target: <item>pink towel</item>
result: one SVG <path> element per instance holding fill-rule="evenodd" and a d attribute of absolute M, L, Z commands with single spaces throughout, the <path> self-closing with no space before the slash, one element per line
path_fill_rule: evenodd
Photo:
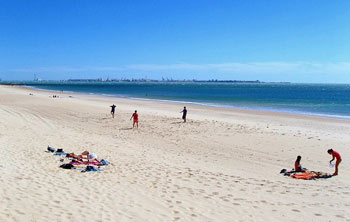
<path fill-rule="evenodd" d="M 70 164 L 75 165 L 95 165 L 99 166 L 97 165 L 101 165 L 103 164 L 99 161 L 85 161 L 83 162 L 71 161 Z"/>

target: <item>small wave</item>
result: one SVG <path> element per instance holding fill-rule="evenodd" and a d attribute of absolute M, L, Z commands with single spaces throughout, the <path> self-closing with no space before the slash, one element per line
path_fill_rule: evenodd
<path fill-rule="evenodd" d="M 236 109 L 245 110 L 260 111 L 273 112 L 286 113 L 303 115 L 314 116 L 341 119 L 350 119 L 350 115 L 345 115 L 330 113 L 313 112 L 297 110 L 285 108 L 278 108 L 266 107 L 250 105 L 236 105 L 217 103 L 191 101 L 164 99 L 148 98 L 133 96 L 117 94 L 96 93 L 94 92 L 78 92 L 62 90 L 44 89 L 37 86 L 31 86 L 27 85 L 25 86 L 19 86 L 21 87 L 30 88 L 44 91 L 57 92 L 61 92 L 78 94 L 87 95 L 93 95 L 107 97 L 109 98 L 114 97 L 122 99 L 128 99 L 144 101 L 150 101 L 170 103 L 177 104 L 183 104 L 203 106 L 211 107 Z"/>

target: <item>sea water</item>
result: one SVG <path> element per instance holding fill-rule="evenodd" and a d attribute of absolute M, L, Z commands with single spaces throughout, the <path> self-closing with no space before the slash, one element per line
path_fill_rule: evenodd
<path fill-rule="evenodd" d="M 25 85 L 39 89 L 65 91 L 79 93 L 142 99 L 160 100 L 172 102 L 192 103 L 201 105 L 258 110 L 286 112 L 325 116 L 350 119 L 350 84 L 304 84 L 282 83 L 218 83 L 212 82 L 208 83 L 190 82 L 186 82 L 182 83 L 178 82 L 75 82 L 44 82 L 34 83 L 32 82 Z"/>

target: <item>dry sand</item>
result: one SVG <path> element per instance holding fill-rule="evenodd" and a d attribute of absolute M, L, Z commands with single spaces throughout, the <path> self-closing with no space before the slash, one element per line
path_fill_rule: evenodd
<path fill-rule="evenodd" d="M 181 119 L 182 104 L 177 104 L 73 94 L 56 93 L 61 98 L 50 98 L 53 93 L 0 85 L 0 221 L 192 221 L 350 221 L 350 166 L 348 160 L 350 156 L 350 120 L 345 120 L 297 115 L 194 106 L 188 106 L 188 121 L 185 125 Z M 87 173 L 59 168 L 59 157 L 45 152 L 47 145 L 77 153 L 87 150 L 113 163 L 101 172 Z M 312 170 L 333 173 L 327 162 L 332 158 L 325 152 L 329 148 L 333 148 L 342 154 L 343 161 L 340 165 L 339 176 L 331 178 L 307 181 L 294 179 L 278 174 L 282 168 L 292 169 L 297 154 L 302 156 L 302 165 Z M 139 112 L 140 124 L 139 129 L 132 129 L 131 114 L 136 108 Z M 116 117 L 112 119 L 109 113 L 112 102 L 117 105 Z"/>

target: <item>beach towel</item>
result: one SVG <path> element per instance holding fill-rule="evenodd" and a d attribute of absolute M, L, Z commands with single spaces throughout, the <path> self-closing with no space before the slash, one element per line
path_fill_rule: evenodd
<path fill-rule="evenodd" d="M 90 166 L 88 166 L 83 170 L 80 172 L 99 172 L 104 170 L 98 169 L 94 168 L 96 167 Z"/>
<path fill-rule="evenodd" d="M 59 156 L 66 156 L 68 154 L 66 153 L 55 153 L 52 155 Z"/>
<path fill-rule="evenodd" d="M 291 175 L 292 178 L 299 179 L 308 180 L 313 179 L 318 177 L 318 175 L 314 173 L 310 172 L 303 172 L 305 173 L 295 174 Z"/>
<path fill-rule="evenodd" d="M 308 172 L 298 173 L 300 174 L 294 174 L 290 176 L 293 178 L 298 179 L 309 180 L 314 179 L 329 178 L 333 176 L 330 174 L 325 173 L 321 172 L 311 171 L 306 171 Z"/>
<path fill-rule="evenodd" d="M 75 165 L 94 165 L 98 166 L 102 165 L 100 161 L 78 161 L 80 162 L 76 161 L 71 161 L 70 164 Z"/>

